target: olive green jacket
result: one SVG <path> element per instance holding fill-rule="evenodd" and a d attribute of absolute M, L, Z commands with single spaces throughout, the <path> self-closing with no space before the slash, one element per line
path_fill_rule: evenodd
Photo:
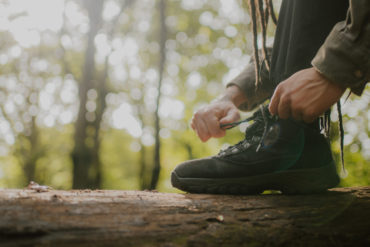
<path fill-rule="evenodd" d="M 351 89 L 354 94 L 361 95 L 366 85 L 370 80 L 370 0 L 350 0 L 350 6 L 348 11 L 346 20 L 336 24 L 315 56 L 311 63 L 314 68 L 330 80 L 343 86 Z M 256 91 L 255 84 L 255 72 L 252 61 L 239 75 L 230 82 L 227 86 L 236 85 L 240 87 L 246 95 L 248 99 L 248 103 L 239 108 L 242 110 L 250 110 L 263 101 L 272 95 L 274 89 L 269 80 L 269 76 L 265 69 L 261 66 L 261 85 Z"/>

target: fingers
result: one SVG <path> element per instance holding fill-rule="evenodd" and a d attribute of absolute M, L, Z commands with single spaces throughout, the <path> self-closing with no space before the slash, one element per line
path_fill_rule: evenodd
<path fill-rule="evenodd" d="M 220 124 L 225 124 L 234 122 L 239 120 L 240 119 L 240 115 L 239 111 L 235 110 L 229 110 L 226 116 L 220 119 Z"/>
<path fill-rule="evenodd" d="M 280 84 L 275 90 L 271 99 L 269 106 L 269 110 L 272 116 L 273 115 L 278 115 L 278 108 L 280 99 L 281 89 Z"/>
<path fill-rule="evenodd" d="M 235 106 L 223 102 L 222 104 L 216 104 L 208 106 L 197 111 L 194 115 L 191 123 L 191 127 L 195 130 L 198 136 L 203 142 L 207 141 L 211 137 L 219 138 L 225 136 L 227 130 L 220 128 L 220 123 L 230 123 L 240 119 L 239 112 Z"/>
<path fill-rule="evenodd" d="M 220 128 L 220 124 L 218 118 L 209 114 L 206 114 L 196 113 L 193 118 L 191 125 L 192 127 L 196 132 L 201 141 L 205 142 L 212 137 L 220 138 L 221 137 L 225 136 L 226 132 L 222 129 Z"/>
<path fill-rule="evenodd" d="M 299 121 L 303 121 L 307 123 L 310 123 L 314 121 L 320 115 L 315 115 L 315 114 L 312 110 L 312 108 L 302 104 L 299 100 L 294 97 L 293 96 L 291 107 L 290 106 L 291 111 L 291 115 L 294 120 Z"/>
<path fill-rule="evenodd" d="M 290 81 L 289 79 L 286 81 L 281 83 L 276 89 L 270 103 L 269 108 L 271 114 L 280 116 L 278 118 L 285 119 L 292 118 L 297 121 L 303 121 L 307 123 L 313 122 L 319 115 L 314 112 L 310 106 L 305 104 L 304 100 L 301 96 L 294 93 L 291 89 L 287 87 Z"/>
<path fill-rule="evenodd" d="M 300 101 L 297 97 L 293 97 L 290 92 L 286 92 L 282 87 L 278 87 L 271 100 L 269 107 L 270 113 L 273 115 L 278 115 L 280 119 L 285 119 L 292 118 L 297 121 L 303 121 L 307 123 L 313 122 L 319 115 L 311 111 L 311 108 L 302 105 Z"/>
<path fill-rule="evenodd" d="M 291 100 L 289 95 L 284 87 L 284 84 L 280 83 L 278 86 L 275 90 L 270 102 L 269 106 L 269 110 L 272 115 L 278 115 L 280 118 L 285 119 L 289 118 L 291 115 Z"/>
<path fill-rule="evenodd" d="M 303 119 L 303 112 L 299 109 L 292 109 L 291 114 L 293 118 L 294 119 L 298 121 L 302 121 Z"/>
<path fill-rule="evenodd" d="M 277 115 L 280 117 L 278 118 L 286 119 L 294 115 L 293 114 L 291 107 L 292 107 L 292 102 L 291 98 L 290 93 L 285 87 L 284 83 L 282 82 L 283 83 L 279 84 L 275 90 L 270 102 L 269 106 L 269 110 L 272 115 Z M 299 114 L 295 116 L 299 117 Z"/>
<path fill-rule="evenodd" d="M 206 122 L 208 129 L 209 132 L 211 137 L 219 138 L 225 136 L 226 132 L 225 130 L 220 127 L 220 123 L 218 119 L 216 118 L 212 118 L 214 119 L 210 119 L 207 121 Z"/>
<path fill-rule="evenodd" d="M 205 123 L 204 123 L 202 119 L 196 119 L 194 117 L 191 125 L 192 127 L 196 132 L 198 136 L 202 142 L 206 142 L 211 136 Z"/>
<path fill-rule="evenodd" d="M 288 119 L 291 115 L 291 100 L 289 96 L 287 95 L 282 95 L 279 101 L 278 110 L 278 116 L 282 119 Z"/>
<path fill-rule="evenodd" d="M 287 79 L 278 85 L 274 93 L 269 106 L 269 110 L 272 115 L 277 115 L 281 118 L 285 119 L 291 117 L 299 121 L 303 121 L 308 123 L 312 122 L 340 99 L 346 88 L 332 82 L 323 76 L 313 68 L 309 68 L 297 72 Z"/>

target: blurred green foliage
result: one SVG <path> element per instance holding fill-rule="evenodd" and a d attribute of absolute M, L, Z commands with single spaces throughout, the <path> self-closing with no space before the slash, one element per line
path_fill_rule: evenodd
<path fill-rule="evenodd" d="M 78 106 L 77 83 L 82 74 L 82 68 L 88 23 L 86 12 L 78 1 L 65 0 L 55 1 L 55 16 L 48 16 L 46 8 L 39 8 L 38 12 L 29 4 L 22 4 L 26 1 L 4 1 L 0 3 L 4 13 L 0 18 L 0 23 L 6 23 L 0 29 L 1 42 L 0 49 L 0 101 L 1 107 L 0 124 L 0 188 L 17 188 L 26 186 L 24 157 L 30 158 L 37 149 L 35 180 L 59 189 L 70 189 L 72 185 L 72 161 L 70 155 L 73 148 L 74 123 Z M 236 143 L 244 137 L 243 131 L 237 128 L 229 131 L 227 137 L 202 143 L 188 126 L 194 111 L 219 95 L 228 81 L 238 74 L 249 61 L 252 46 L 249 16 L 242 1 L 224 1 L 204 0 L 200 1 L 168 0 L 166 24 L 169 30 L 166 45 L 166 63 L 160 108 L 162 145 L 161 150 L 161 163 L 162 167 L 158 191 L 177 191 L 170 186 L 170 172 L 179 163 L 185 160 L 216 154 L 223 145 Z M 143 159 L 151 165 L 153 148 L 153 120 L 152 116 L 158 76 L 157 68 L 158 58 L 158 13 L 155 9 L 156 1 L 148 0 L 134 1 L 133 5 L 123 10 L 119 22 L 119 27 L 112 39 L 108 41 L 103 28 L 108 27 L 113 17 L 119 13 L 122 0 L 105 0 L 103 14 L 104 25 L 95 39 L 96 51 L 95 57 L 99 75 L 104 66 L 104 59 L 108 57 L 109 69 L 107 105 L 101 125 L 100 135 L 102 142 L 100 150 L 102 166 L 102 189 L 140 189 L 140 163 Z M 345 161 L 349 176 L 341 181 L 341 186 L 370 185 L 369 169 L 370 157 L 370 97 L 368 87 L 362 97 L 351 96 L 343 108 L 345 119 Z M 339 165 L 339 145 L 337 128 L 332 128 L 333 154 Z M 268 28 L 268 45 L 273 43 L 274 25 Z M 37 133 L 37 148 L 32 149 L 32 133 Z M 51 22 L 50 26 L 38 27 L 38 18 L 43 22 Z M 42 0 L 37 0 L 32 5 L 47 4 Z M 331 118 L 336 122 L 336 114 L 334 110 Z M 35 21 L 34 26 L 26 23 Z"/>

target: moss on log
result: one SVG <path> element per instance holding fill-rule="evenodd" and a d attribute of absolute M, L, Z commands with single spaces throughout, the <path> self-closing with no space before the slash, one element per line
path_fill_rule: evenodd
<path fill-rule="evenodd" d="M 370 187 L 334 189 L 324 194 L 287 196 L 277 194 L 248 196 L 211 195 L 201 194 L 177 194 L 137 191 L 122 191 L 84 190 L 74 191 L 40 190 L 0 190 L 0 246 L 174 246 L 320 246 L 370 246 Z"/>

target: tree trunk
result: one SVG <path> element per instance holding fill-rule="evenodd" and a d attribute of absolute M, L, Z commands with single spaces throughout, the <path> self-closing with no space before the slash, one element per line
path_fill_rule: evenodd
<path fill-rule="evenodd" d="M 201 194 L 173 194 L 137 191 L 52 191 L 40 193 L 33 190 L 0 190 L 0 246 L 154 246 L 301 246 L 370 246 L 370 187 L 334 189 L 324 194 L 287 196 L 275 194 L 248 196 L 211 195 Z"/>
<path fill-rule="evenodd" d="M 88 33 L 88 38 L 84 64 L 83 77 L 79 86 L 80 105 L 79 109 L 78 118 L 75 125 L 75 145 L 72 156 L 74 166 L 73 183 L 73 188 L 99 188 L 101 183 L 101 164 L 100 157 L 101 137 L 100 135 L 101 123 L 106 106 L 105 98 L 108 92 L 107 84 L 109 79 L 108 71 L 109 69 L 108 59 L 109 55 L 106 56 L 103 70 L 100 77 L 97 74 L 94 58 L 95 54 L 95 49 L 94 40 L 102 23 L 101 18 L 104 0 L 86 1 L 84 3 L 88 13 L 90 24 L 90 29 Z M 96 104 L 95 117 L 89 121 L 85 115 L 89 113 L 86 108 L 86 104 L 88 100 L 87 95 L 89 89 L 95 89 L 97 94 Z M 108 39 L 112 40 L 114 36 L 119 19 L 126 7 L 132 5 L 133 0 L 122 1 L 120 12 L 109 25 L 107 35 Z"/>
<path fill-rule="evenodd" d="M 139 179 L 140 189 L 143 190 L 149 190 L 150 188 L 152 175 L 150 170 L 151 166 L 150 167 L 151 163 L 149 165 L 148 158 L 148 153 L 149 153 L 147 148 L 140 140 L 140 147 L 141 145 L 139 156 L 139 165 L 140 163 L 139 170 Z M 145 125 L 145 117 L 144 102 L 144 98 L 141 98 L 140 101 L 135 103 L 138 115 L 137 115 L 139 119 L 141 124 L 141 128 L 144 129 Z"/>
<path fill-rule="evenodd" d="M 165 0 L 160 0 L 158 8 L 159 8 L 160 23 L 159 34 L 160 52 L 158 68 L 159 76 L 158 84 L 157 89 L 158 92 L 156 102 L 156 108 L 154 116 L 155 120 L 155 135 L 154 158 L 154 165 L 152 173 L 152 177 L 150 187 L 150 189 L 155 189 L 157 186 L 159 178 L 161 165 L 160 164 L 160 149 L 161 145 L 160 138 L 160 120 L 159 111 L 161 96 L 161 90 L 164 70 L 166 57 L 166 51 L 165 45 L 167 37 L 167 30 L 165 21 L 166 15 L 166 5 Z"/>
<path fill-rule="evenodd" d="M 75 145 L 72 152 L 73 168 L 73 188 L 96 188 L 100 184 L 99 177 L 100 173 L 98 168 L 96 166 L 97 162 L 93 160 L 96 156 L 94 153 L 94 133 L 97 131 L 91 122 L 86 118 L 87 112 L 86 106 L 87 100 L 87 92 L 94 87 L 95 65 L 94 59 L 95 53 L 95 49 L 94 40 L 101 24 L 101 16 L 103 1 L 99 0 L 100 1 L 88 1 L 84 2 L 88 13 L 90 25 L 88 35 L 87 46 L 85 56 L 82 79 L 79 85 L 79 97 L 80 103 L 77 121 L 76 120 L 75 127 L 74 141 Z"/>
<path fill-rule="evenodd" d="M 39 133 L 38 128 L 36 125 L 36 117 L 32 116 L 31 121 L 30 131 L 30 135 L 28 136 L 24 136 L 24 141 L 26 141 L 29 145 L 29 150 L 23 149 L 23 157 L 21 158 L 24 162 L 24 164 L 23 168 L 26 179 L 26 181 L 33 181 L 35 180 L 36 168 L 36 163 L 38 159 L 42 156 L 38 149 L 40 149 L 39 140 Z"/>
<path fill-rule="evenodd" d="M 139 159 L 139 165 L 140 163 L 139 170 L 139 179 L 140 189 L 142 190 L 149 189 L 149 184 L 150 180 L 147 179 L 148 175 L 146 171 L 147 169 L 147 160 L 146 162 L 147 154 L 147 150 L 145 146 L 146 145 L 141 144 L 140 154 Z"/>

